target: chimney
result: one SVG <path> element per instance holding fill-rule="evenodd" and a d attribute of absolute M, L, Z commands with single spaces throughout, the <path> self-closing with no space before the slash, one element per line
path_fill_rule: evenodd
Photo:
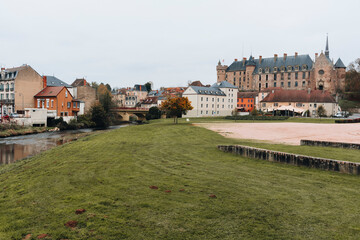
<path fill-rule="evenodd" d="M 246 59 L 246 57 L 244 57 L 243 60 L 243 65 L 245 65 Z"/>
<path fill-rule="evenodd" d="M 317 59 L 318 55 L 318 53 L 315 53 L 315 61 Z"/>
<path fill-rule="evenodd" d="M 274 54 L 274 62 L 278 61 L 277 60 L 278 55 L 276 54 Z"/>
<path fill-rule="evenodd" d="M 312 93 L 311 92 L 311 88 L 308 88 L 308 94 Z"/>
<path fill-rule="evenodd" d="M 43 76 L 43 88 L 46 88 L 47 86 L 47 77 L 45 76 Z"/>
<path fill-rule="evenodd" d="M 87 82 L 84 78 L 84 86 L 86 86 Z"/>
<path fill-rule="evenodd" d="M 259 56 L 259 64 L 261 64 L 262 60 L 262 56 Z"/>
<path fill-rule="evenodd" d="M 5 71 L 5 68 L 3 67 L 1 67 L 1 71 Z"/>
<path fill-rule="evenodd" d="M 287 53 L 284 53 L 283 58 L 284 58 L 284 62 L 285 61 L 287 57 Z"/>
<path fill-rule="evenodd" d="M 297 58 L 298 54 L 298 52 L 295 52 L 295 58 Z"/>
<path fill-rule="evenodd" d="M 239 60 L 235 58 L 236 59 L 234 59 L 236 63 L 237 61 Z"/>

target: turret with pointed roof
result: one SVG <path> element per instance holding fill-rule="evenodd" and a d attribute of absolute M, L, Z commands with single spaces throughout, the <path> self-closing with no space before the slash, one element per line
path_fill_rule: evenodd
<path fill-rule="evenodd" d="M 329 48 L 328 41 L 328 37 L 327 35 L 326 42 L 325 55 L 328 59 L 329 57 Z"/>

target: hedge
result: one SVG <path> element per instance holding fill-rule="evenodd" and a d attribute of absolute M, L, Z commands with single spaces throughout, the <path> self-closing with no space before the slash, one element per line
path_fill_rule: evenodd
<path fill-rule="evenodd" d="M 356 118 L 358 119 L 343 119 L 335 120 L 335 123 L 360 123 L 360 118 Z"/>
<path fill-rule="evenodd" d="M 286 120 L 290 117 L 286 116 L 255 116 L 248 115 L 244 116 L 226 116 L 225 119 L 234 120 Z"/>

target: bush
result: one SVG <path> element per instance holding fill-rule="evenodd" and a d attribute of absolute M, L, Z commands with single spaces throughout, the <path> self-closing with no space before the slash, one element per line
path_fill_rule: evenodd
<path fill-rule="evenodd" d="M 148 113 L 146 115 L 146 120 L 156 119 L 160 119 L 162 114 L 162 113 L 159 109 L 159 108 L 155 106 L 150 108 Z"/>
<path fill-rule="evenodd" d="M 226 116 L 225 119 L 234 120 L 286 120 L 290 117 L 286 116 L 254 116 L 246 115 L 248 116 Z"/>
<path fill-rule="evenodd" d="M 108 115 L 102 106 L 103 105 L 97 104 L 91 108 L 91 121 L 93 121 L 95 123 L 95 127 L 98 128 L 103 129 L 107 128 L 110 124 L 110 120 Z"/>
<path fill-rule="evenodd" d="M 360 118 L 356 118 L 358 119 L 343 119 L 335 120 L 335 123 L 360 123 Z"/>

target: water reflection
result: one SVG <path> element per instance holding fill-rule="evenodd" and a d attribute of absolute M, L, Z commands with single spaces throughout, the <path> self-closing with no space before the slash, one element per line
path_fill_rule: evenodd
<path fill-rule="evenodd" d="M 56 146 L 61 145 L 67 142 L 71 141 L 79 135 L 85 133 L 93 131 L 93 129 L 81 129 L 79 130 L 73 130 L 58 132 L 48 132 L 37 134 L 11 137 L 0 139 L 0 165 L 9 164 L 21 159 L 32 156 Z M 109 129 L 114 129 L 127 126 L 128 125 L 119 125 L 113 126 Z"/>

